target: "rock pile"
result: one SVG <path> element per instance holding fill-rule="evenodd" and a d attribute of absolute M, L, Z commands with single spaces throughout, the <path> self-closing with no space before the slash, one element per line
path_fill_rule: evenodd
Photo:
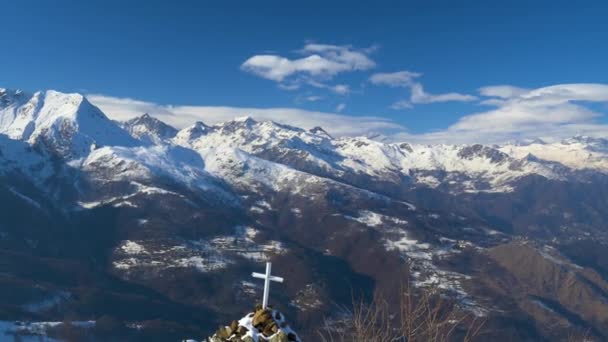
<path fill-rule="evenodd" d="M 283 314 L 276 310 L 270 309 L 263 309 L 259 305 L 254 312 L 250 313 L 238 321 L 233 321 L 229 326 L 220 327 L 216 333 L 208 339 L 208 342 L 261 342 L 265 341 L 272 342 L 301 342 L 298 336 L 289 326 L 286 322 Z"/>

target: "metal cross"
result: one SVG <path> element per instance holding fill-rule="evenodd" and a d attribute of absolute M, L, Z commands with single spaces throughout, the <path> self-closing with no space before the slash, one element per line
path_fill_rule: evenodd
<path fill-rule="evenodd" d="M 271 263 L 267 261 L 266 266 L 266 273 L 264 274 L 253 272 L 252 275 L 255 278 L 265 279 L 262 308 L 265 310 L 267 308 L 269 292 L 270 282 L 271 281 L 282 283 L 284 279 L 280 277 L 274 276 L 271 275 Z"/>

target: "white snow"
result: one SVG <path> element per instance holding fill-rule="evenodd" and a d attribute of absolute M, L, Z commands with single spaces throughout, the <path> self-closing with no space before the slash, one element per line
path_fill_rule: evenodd
<path fill-rule="evenodd" d="M 379 214 L 374 212 L 368 211 L 360 211 L 359 213 L 359 217 L 353 217 L 352 219 L 357 221 L 368 226 L 374 227 L 382 224 L 382 215 Z M 352 217 L 347 217 L 350 218 Z"/>
<path fill-rule="evenodd" d="M 47 331 L 52 328 L 58 327 L 64 324 L 63 322 L 31 322 L 9 321 L 0 321 L 0 341 L 12 341 L 35 342 L 60 342 L 59 340 L 51 338 L 47 336 Z M 95 321 L 73 321 L 69 323 L 75 326 L 85 328 L 91 328 L 95 326 Z"/>
<path fill-rule="evenodd" d="M 202 272 L 209 272 L 222 269 L 227 267 L 229 263 L 227 260 L 220 258 L 206 258 L 199 256 L 191 256 L 193 257 L 184 258 L 176 260 L 175 265 L 177 267 L 193 267 Z"/>
<path fill-rule="evenodd" d="M 359 211 L 359 217 L 345 216 L 345 218 L 353 220 L 359 222 L 370 227 L 378 227 L 383 225 L 406 225 L 408 222 L 402 219 L 381 214 L 367 210 Z"/>
<path fill-rule="evenodd" d="M 120 248 L 127 254 L 142 254 L 147 253 L 146 249 L 140 244 L 136 242 L 127 240 L 125 241 L 124 241 Z"/>
<path fill-rule="evenodd" d="M 69 158 L 79 158 L 89 153 L 92 145 L 105 146 L 117 145 L 124 146 L 136 146 L 135 140 L 108 118 L 97 108 L 92 105 L 80 94 L 67 94 L 51 90 L 32 94 L 11 91 L 3 97 L 8 100 L 8 105 L 0 108 L 0 134 L 5 134 L 13 139 L 34 143 L 41 138 L 59 154 Z"/>
<path fill-rule="evenodd" d="M 419 243 L 417 240 L 408 238 L 407 234 L 403 231 L 403 236 L 397 240 L 386 240 L 386 246 L 388 250 L 398 250 L 404 252 L 408 257 L 416 259 L 432 260 L 432 253 L 428 251 L 431 246 L 427 243 Z"/>
<path fill-rule="evenodd" d="M 500 147 L 500 150 L 516 158 L 524 158 L 531 155 L 544 160 L 557 162 L 576 170 L 583 169 L 591 169 L 606 173 L 608 173 L 608 145 L 606 141 L 602 139 L 597 139 L 581 136 L 577 136 L 559 142 L 547 143 L 540 141 L 534 142 L 530 144 L 507 144 Z"/>
<path fill-rule="evenodd" d="M 266 337 L 253 326 L 253 318 L 255 314 L 251 313 L 242 318 L 238 322 L 238 326 L 245 327 L 248 331 L 245 336 L 249 337 L 255 342 L 268 341 L 280 333 L 290 334 L 298 335 L 286 324 L 284 315 L 275 310 L 271 310 L 271 315 L 275 318 L 275 321 L 279 327 L 278 331 L 274 334 L 268 337 Z M 299 336 L 296 341 L 300 342 Z M 277 317 L 280 319 L 276 319 Z"/>
<path fill-rule="evenodd" d="M 29 312 L 42 312 L 50 309 L 60 304 L 71 297 L 70 293 L 62 291 L 54 293 L 45 298 L 41 300 L 28 303 L 22 306 L 23 309 Z"/>
<path fill-rule="evenodd" d="M 376 180 L 396 184 L 409 177 L 417 185 L 435 188 L 445 184 L 453 192 L 506 192 L 514 190 L 512 183 L 525 176 L 535 174 L 551 179 L 563 180 L 576 175 L 573 171 L 587 169 L 608 173 L 608 144 L 606 140 L 579 136 L 559 142 L 546 143 L 539 140 L 524 144 L 507 143 L 501 146 L 385 143 L 362 137 L 347 137 L 334 139 L 325 134 L 317 134 L 298 128 L 267 121 L 258 123 L 250 118 L 240 118 L 212 126 L 196 123 L 169 139 L 175 132 L 170 128 L 167 137 L 155 138 L 145 144 L 137 140 L 93 106 L 81 94 L 65 94 L 51 90 L 32 94 L 4 89 L 0 95 L 0 142 L 3 154 L 0 158 L 0 173 L 14 167 L 30 173 L 40 186 L 54 172 L 45 156 L 26 150 L 28 146 L 43 138 L 52 152 L 64 156 L 71 166 L 96 179 L 95 175 L 100 172 L 107 181 L 137 181 L 143 184 L 156 177 L 169 178 L 189 187 L 213 193 L 227 201 L 233 201 L 218 184 L 218 179 L 234 186 L 255 190 L 289 191 L 313 199 L 326 185 L 339 183 L 345 176 L 366 175 Z M 144 123 L 129 127 L 135 135 L 152 133 Z M 84 208 L 99 206 L 104 199 L 82 200 Z M 306 170 L 286 165 L 295 158 L 301 163 L 309 166 Z M 320 170 L 331 177 L 311 175 L 309 168 Z M 270 210 L 270 206 L 262 201 L 254 207 Z M 114 206 L 130 206 L 125 202 Z"/>
<path fill-rule="evenodd" d="M 114 268 L 128 273 L 142 269 L 154 269 L 163 270 L 178 267 L 193 268 L 201 272 L 214 272 L 225 268 L 237 262 L 237 258 L 245 258 L 257 262 L 264 262 L 270 260 L 271 255 L 282 255 L 288 251 L 282 242 L 271 240 L 260 242 L 253 242 L 258 233 L 256 229 L 246 226 L 236 226 L 232 235 L 218 236 L 208 240 L 187 241 L 182 244 L 169 245 L 165 244 L 158 245 L 157 241 L 138 241 L 124 240 L 115 250 Z"/>

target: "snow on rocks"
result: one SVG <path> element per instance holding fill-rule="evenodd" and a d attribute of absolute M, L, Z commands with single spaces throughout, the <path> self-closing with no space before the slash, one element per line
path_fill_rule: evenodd
<path fill-rule="evenodd" d="M 135 254 L 142 254 L 147 253 L 147 252 L 143 246 L 136 242 L 127 240 L 122 244 L 121 248 L 123 252 L 130 255 Z"/>
<path fill-rule="evenodd" d="M 233 234 L 218 236 L 204 240 L 182 241 L 156 241 L 152 240 L 142 241 L 125 240 L 115 249 L 113 266 L 117 270 L 127 275 L 148 270 L 156 270 L 160 271 L 173 268 L 193 268 L 200 272 L 212 272 L 224 269 L 237 262 L 239 257 L 256 262 L 264 262 L 270 260 L 271 256 L 284 254 L 288 251 L 284 244 L 278 241 L 271 240 L 255 242 L 254 240 L 259 231 L 251 227 L 237 226 Z"/>
<path fill-rule="evenodd" d="M 468 309 L 477 315 L 485 315 L 485 310 L 474 301 L 471 297 L 464 289 L 462 281 L 471 279 L 471 277 L 457 272 L 445 270 L 436 265 L 436 259 L 440 259 L 455 253 L 460 253 L 457 241 L 445 238 L 440 238 L 441 245 L 435 246 L 428 243 L 422 242 L 410 237 L 407 231 L 395 229 L 390 229 L 385 240 L 385 247 L 389 250 L 395 250 L 400 252 L 410 262 L 411 275 L 413 279 L 413 285 L 419 287 L 434 287 L 459 300 L 462 306 Z"/>
<path fill-rule="evenodd" d="M 290 301 L 289 305 L 296 308 L 301 311 L 307 311 L 317 309 L 324 305 L 319 296 L 319 286 L 316 284 L 306 284 L 306 286 L 297 293 L 293 300 Z"/>
<path fill-rule="evenodd" d="M 402 219 L 381 214 L 366 210 L 361 210 L 358 217 L 344 216 L 348 219 L 354 220 L 382 233 L 385 248 L 389 251 L 397 251 L 410 263 L 413 285 L 420 287 L 435 287 L 456 298 L 466 307 L 476 313 L 483 313 L 483 308 L 479 307 L 464 290 L 462 282 L 471 278 L 463 274 L 442 269 L 435 262 L 452 254 L 460 253 L 461 242 L 445 238 L 438 238 L 440 244 L 436 245 L 413 238 L 408 230 L 408 222 Z M 464 247 L 469 247 L 466 243 Z"/>
<path fill-rule="evenodd" d="M 500 146 L 500 150 L 516 158 L 525 158 L 529 156 L 534 156 L 543 160 L 557 162 L 575 170 L 588 169 L 599 171 L 604 173 L 608 173 L 608 140 L 588 137 L 579 135 L 561 141 L 548 143 L 538 139 L 529 143 L 511 143 Z"/>
<path fill-rule="evenodd" d="M 296 332 L 289 327 L 283 314 L 276 310 L 270 309 L 262 309 L 260 305 L 252 312 L 243 317 L 238 321 L 233 321 L 229 326 L 220 327 L 216 333 L 211 337 L 206 340 L 209 342 L 260 342 L 264 341 L 273 342 L 301 342 Z"/>
<path fill-rule="evenodd" d="M 356 221 L 370 227 L 378 227 L 384 224 L 395 225 L 406 225 L 408 222 L 405 220 L 398 218 L 380 214 L 372 211 L 367 210 L 359 211 L 359 216 L 355 217 L 349 216 L 344 216 L 348 219 Z"/>
<path fill-rule="evenodd" d="M 193 268 L 201 272 L 210 272 L 224 269 L 234 261 L 226 257 L 219 251 L 212 248 L 208 243 L 200 242 L 195 242 L 173 243 L 170 241 L 136 241 L 125 240 L 116 248 L 114 253 L 115 257 L 113 264 L 114 268 L 129 277 L 130 274 L 152 270 L 156 270 L 160 271 L 173 268 Z"/>

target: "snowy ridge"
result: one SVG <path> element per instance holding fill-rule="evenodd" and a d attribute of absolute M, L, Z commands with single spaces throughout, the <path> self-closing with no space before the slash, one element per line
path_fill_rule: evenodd
<path fill-rule="evenodd" d="M 560 163 L 568 167 L 576 170 L 589 169 L 605 173 L 608 173 L 608 140 L 604 139 L 597 139 L 584 136 L 576 136 L 559 142 L 551 143 L 546 143 L 539 141 L 524 145 L 516 144 L 508 144 L 500 147 L 500 150 L 516 158 L 524 158 L 531 155 L 541 159 Z"/>
<path fill-rule="evenodd" d="M 608 174 L 608 144 L 607 140 L 576 137 L 557 143 L 548 144 L 540 140 L 503 146 L 463 145 L 427 145 L 379 142 L 365 137 L 348 137 L 335 139 L 319 127 L 309 131 L 269 121 L 261 122 L 245 117 L 211 126 L 198 122 L 187 128 L 178 131 L 147 114 L 120 124 L 111 121 L 80 94 L 65 94 L 51 90 L 32 94 L 2 89 L 0 93 L 0 135 L 36 147 L 39 153 L 20 153 L 23 149 L 0 137 L 0 166 L 32 169 L 34 164 L 44 165 L 44 153 L 60 156 L 72 167 L 96 178 L 119 180 L 137 180 L 163 177 L 200 190 L 216 189 L 215 183 L 223 182 L 240 187 L 266 187 L 274 191 L 289 189 L 298 191 L 329 182 L 338 182 L 363 188 L 371 181 L 406 186 L 444 187 L 451 192 L 511 192 L 515 182 L 525 176 L 536 175 L 555 180 L 567 180 L 577 176 L 576 172 L 585 169 Z"/>
<path fill-rule="evenodd" d="M 400 183 L 402 179 L 410 177 L 414 183 L 434 187 L 454 179 L 449 177 L 443 180 L 437 179 L 432 175 L 428 175 L 423 171 L 438 171 L 462 175 L 474 179 L 470 184 L 461 181 L 465 186 L 464 191 L 511 191 L 510 183 L 527 175 L 533 174 L 552 179 L 565 179 L 567 176 L 562 169 L 549 162 L 524 156 L 515 158 L 495 148 L 479 145 L 420 145 L 384 143 L 362 137 L 333 139 L 323 132 L 316 130 L 319 134 L 272 122 L 257 122 L 250 118 L 241 118 L 214 126 L 205 126 L 205 130 L 194 137 L 189 133 L 196 130 L 196 126 L 187 128 L 177 134 L 174 143 L 196 150 L 204 156 L 219 159 L 226 158 L 224 153 L 238 155 L 237 159 L 244 160 L 254 156 L 276 164 L 286 165 L 301 171 L 328 178 L 341 180 L 349 175 L 364 176 L 381 181 Z M 490 185 L 482 189 L 475 183 L 481 181 Z M 266 165 L 269 170 L 274 166 Z"/>

